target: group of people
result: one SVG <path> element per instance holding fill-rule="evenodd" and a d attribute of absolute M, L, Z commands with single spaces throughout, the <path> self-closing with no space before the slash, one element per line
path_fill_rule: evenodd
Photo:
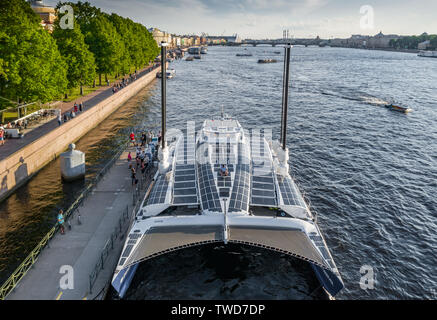
<path fill-rule="evenodd" d="M 138 180 L 136 175 L 139 170 L 141 170 L 141 173 L 144 175 L 147 169 L 152 163 L 156 148 L 155 144 L 152 142 L 153 136 L 153 131 L 142 132 L 141 143 L 135 143 L 135 134 L 132 132 L 130 135 L 130 140 L 132 144 L 136 147 L 135 162 L 133 162 L 133 158 L 131 152 L 128 153 L 128 159 L 130 174 L 131 172 L 132 185 L 138 184 Z"/>
<path fill-rule="evenodd" d="M 4 145 L 5 141 L 5 140 L 7 137 L 7 133 L 6 129 L 23 129 L 27 128 L 28 121 L 25 119 L 13 123 L 12 125 L 11 122 L 8 122 L 6 126 L 2 126 L 4 125 L 0 123 L 0 145 Z"/>
<path fill-rule="evenodd" d="M 141 147 L 149 146 L 152 142 L 154 135 L 155 137 L 154 131 L 150 130 L 147 131 L 143 131 L 141 135 L 140 141 L 136 142 L 135 136 L 134 132 L 131 132 L 129 136 L 130 140 L 132 146 L 137 146 L 139 143 Z M 161 131 L 159 131 L 157 135 L 157 142 L 159 143 L 161 139 Z"/>
<path fill-rule="evenodd" d="M 81 101 L 78 105 L 75 101 L 73 108 L 69 111 L 65 112 L 62 117 L 61 113 L 58 114 L 58 123 L 60 127 L 62 123 L 63 121 L 64 123 L 71 119 L 75 118 L 78 113 L 83 111 L 84 107 L 83 103 Z"/>
<path fill-rule="evenodd" d="M 134 74 L 129 74 L 129 77 L 125 78 L 122 78 L 122 81 L 115 84 L 114 85 L 112 88 L 112 92 L 113 94 L 117 92 L 125 87 L 130 83 L 136 80 L 137 78 L 137 72 L 136 69 Z M 108 84 L 109 86 L 109 81 Z"/>

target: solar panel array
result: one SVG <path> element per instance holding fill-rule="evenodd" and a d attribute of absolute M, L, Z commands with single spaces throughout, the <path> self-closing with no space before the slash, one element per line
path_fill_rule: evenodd
<path fill-rule="evenodd" d="M 198 204 L 198 201 L 196 185 L 195 158 L 195 135 L 194 131 L 188 130 L 186 138 L 179 142 L 176 153 L 176 163 L 174 177 L 173 204 L 184 205 L 191 205 Z"/>
<path fill-rule="evenodd" d="M 251 205 L 266 206 L 277 206 L 277 204 L 272 164 L 270 157 L 269 147 L 262 134 L 260 135 L 253 134 L 251 137 L 251 145 L 252 173 L 251 200 Z"/>
<path fill-rule="evenodd" d="M 148 200 L 148 205 L 164 203 L 165 201 L 166 196 L 169 184 L 165 175 L 160 175 L 156 181 Z"/>
<path fill-rule="evenodd" d="M 183 138 L 183 140 L 178 143 L 177 149 L 177 153 L 176 164 L 180 165 L 181 164 L 189 164 L 194 165 L 195 161 L 195 133 L 193 129 L 188 129 L 186 134 Z M 192 126 L 188 126 L 189 128 Z"/>
<path fill-rule="evenodd" d="M 246 145 L 242 143 L 238 143 L 238 162 L 235 166 L 235 176 L 231 196 L 229 204 L 229 212 L 248 211 L 249 200 L 250 184 L 250 166 L 248 162 L 249 156 L 249 150 Z"/>
<path fill-rule="evenodd" d="M 204 164 L 197 164 L 198 174 L 199 188 L 202 207 L 203 210 L 217 211 L 220 212 L 222 211 L 217 189 L 214 178 L 214 173 L 209 163 Z"/>
<path fill-rule="evenodd" d="M 297 187 L 292 179 L 287 177 L 280 176 L 278 175 L 277 177 L 280 190 L 284 205 L 291 205 L 303 207 L 305 208 L 305 203 Z"/>
<path fill-rule="evenodd" d="M 234 145 L 228 141 L 227 143 L 217 141 L 212 147 L 211 162 L 215 164 L 231 164 L 235 163 L 235 156 L 233 151 L 233 147 Z"/>
<path fill-rule="evenodd" d="M 248 210 L 249 199 L 250 185 L 250 179 L 249 164 L 237 164 L 236 166 L 235 177 L 232 190 L 229 206 L 229 212 L 233 212 L 246 211 Z"/>

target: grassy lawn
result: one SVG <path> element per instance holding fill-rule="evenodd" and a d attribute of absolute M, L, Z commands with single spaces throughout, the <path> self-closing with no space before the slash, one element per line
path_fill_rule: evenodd
<path fill-rule="evenodd" d="M 74 101 L 95 91 L 101 88 L 101 86 L 99 86 L 99 79 L 97 76 L 96 81 L 96 85 L 94 88 L 91 86 L 84 86 L 83 89 L 83 96 L 80 95 L 80 87 L 76 88 L 75 88 L 68 93 L 68 97 L 66 100 L 64 95 L 62 96 L 60 100 L 64 102 L 69 102 Z M 117 80 L 114 75 L 108 75 L 108 77 L 107 77 L 110 82 L 110 84 L 114 83 Z M 102 75 L 102 86 L 106 86 L 106 84 L 104 75 Z M 121 75 L 118 80 L 122 78 Z"/>
<path fill-rule="evenodd" d="M 94 88 L 91 86 L 83 86 L 83 95 L 80 95 L 80 87 L 72 89 L 68 94 L 68 98 L 66 100 L 64 95 L 60 96 L 54 101 L 70 102 L 75 101 L 99 89 L 103 86 L 106 86 L 105 76 L 102 74 L 102 86 L 99 86 L 99 76 L 96 77 L 96 85 Z M 36 103 L 28 106 L 26 114 L 29 114 L 43 108 L 52 108 L 48 106 L 51 103 L 44 104 Z M 123 78 L 121 75 L 117 80 L 114 75 L 108 74 L 107 78 L 112 85 L 114 82 Z M 0 106 L 0 123 L 2 119 L 1 115 L 1 111 L 8 112 L 16 112 L 16 110 L 12 105 L 8 108 L 2 110 Z M 16 120 L 16 117 L 8 118 L 10 117 L 4 117 L 4 122 Z M 132 73 L 135 71 L 132 69 Z M 56 108 L 56 106 L 53 107 Z"/>

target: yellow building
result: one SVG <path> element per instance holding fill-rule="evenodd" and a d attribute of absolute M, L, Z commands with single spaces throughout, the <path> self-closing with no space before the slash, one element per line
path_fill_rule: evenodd
<path fill-rule="evenodd" d="M 173 44 L 172 43 L 172 38 L 171 34 L 167 33 L 156 28 L 153 28 L 149 29 L 149 31 L 152 35 L 155 41 L 157 42 L 158 46 L 160 46 L 163 41 L 170 44 L 169 45 Z"/>
<path fill-rule="evenodd" d="M 41 25 L 48 30 L 51 31 L 53 30 L 53 24 L 55 21 L 57 17 L 55 8 L 44 4 L 43 1 L 35 0 L 31 0 L 30 5 L 34 12 L 40 15 L 41 19 Z"/>

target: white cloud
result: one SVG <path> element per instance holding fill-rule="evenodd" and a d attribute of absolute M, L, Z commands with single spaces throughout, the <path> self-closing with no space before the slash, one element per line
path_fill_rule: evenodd
<path fill-rule="evenodd" d="M 352 34 L 359 33 L 365 33 L 359 27 L 360 14 L 358 9 L 367 1 L 359 0 L 222 0 L 125 0 L 88 0 L 94 5 L 100 7 L 107 12 L 114 12 L 140 22 L 149 27 L 153 26 L 177 34 L 206 33 L 219 35 L 225 31 L 228 34 L 239 33 L 242 37 L 259 38 L 281 38 L 283 29 L 290 29 L 290 33 L 296 37 L 305 37 L 319 35 L 323 38 L 336 37 L 348 37 Z M 429 33 L 437 33 L 437 19 L 433 16 L 437 9 L 437 0 L 417 0 L 413 6 L 409 0 L 386 0 L 374 5 L 375 13 L 375 30 L 367 30 L 373 35 L 381 30 L 385 33 L 416 34 L 425 31 Z M 45 3 L 56 4 L 56 0 L 46 0 Z"/>

